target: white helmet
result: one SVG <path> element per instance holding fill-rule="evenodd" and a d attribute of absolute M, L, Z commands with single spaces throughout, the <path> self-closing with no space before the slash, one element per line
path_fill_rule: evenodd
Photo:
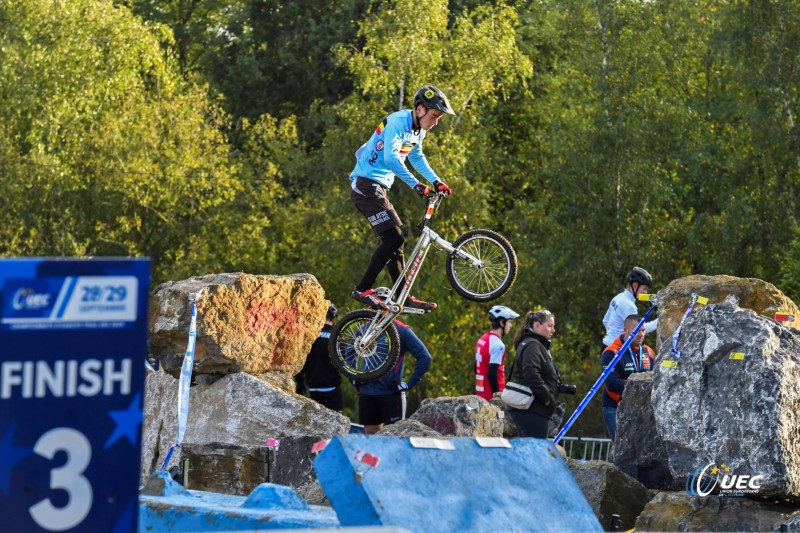
<path fill-rule="evenodd" d="M 505 306 L 500 305 L 496 305 L 491 308 L 488 313 L 490 320 L 495 321 L 502 319 L 506 319 L 508 320 L 518 318 L 520 315 L 511 309 Z"/>

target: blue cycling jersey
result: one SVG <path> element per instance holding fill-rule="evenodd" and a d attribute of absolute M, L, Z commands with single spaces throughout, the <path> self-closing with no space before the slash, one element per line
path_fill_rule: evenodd
<path fill-rule="evenodd" d="M 408 387 L 413 387 L 419 383 L 431 365 L 432 357 L 426 346 L 416 335 L 409 326 L 399 321 L 394 321 L 400 340 L 400 355 L 394 368 L 381 378 L 375 381 L 365 383 L 359 386 L 359 394 L 371 396 L 380 395 L 386 395 L 395 393 L 395 384 L 403 380 L 405 356 L 406 352 L 411 353 L 416 360 L 413 373 L 408 382 Z"/>
<path fill-rule="evenodd" d="M 387 189 L 391 187 L 396 175 L 413 188 L 418 181 L 405 165 L 407 157 L 416 171 L 432 183 L 439 179 L 429 164 L 422 150 L 422 142 L 426 133 L 425 129 L 413 130 L 412 110 L 403 110 L 391 114 L 382 121 L 365 144 L 360 147 L 356 153 L 357 163 L 349 178 L 352 182 L 358 177 L 368 178 L 377 182 Z"/>

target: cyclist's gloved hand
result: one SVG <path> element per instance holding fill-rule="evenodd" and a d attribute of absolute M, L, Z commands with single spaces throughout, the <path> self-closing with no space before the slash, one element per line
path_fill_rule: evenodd
<path fill-rule="evenodd" d="M 451 188 L 448 185 L 441 181 L 437 180 L 438 181 L 434 181 L 433 185 L 436 192 L 442 193 L 446 196 L 449 196 L 452 192 Z"/>
<path fill-rule="evenodd" d="M 396 392 L 405 392 L 409 390 L 409 385 L 405 382 L 394 382 Z"/>
<path fill-rule="evenodd" d="M 421 198 L 425 198 L 430 192 L 430 188 L 426 185 L 420 182 L 416 182 L 418 183 L 414 186 L 414 189 Z"/>

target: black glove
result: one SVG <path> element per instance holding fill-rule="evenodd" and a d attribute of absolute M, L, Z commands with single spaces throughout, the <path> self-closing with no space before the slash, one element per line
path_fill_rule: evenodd
<path fill-rule="evenodd" d="M 452 192 L 451 188 L 448 185 L 441 181 L 437 180 L 438 181 L 434 181 L 433 185 L 436 192 L 442 193 L 446 196 L 449 196 Z"/>
<path fill-rule="evenodd" d="M 427 186 L 420 182 L 416 182 L 418 183 L 414 186 L 414 189 L 421 198 L 425 198 L 431 192 L 430 187 Z"/>

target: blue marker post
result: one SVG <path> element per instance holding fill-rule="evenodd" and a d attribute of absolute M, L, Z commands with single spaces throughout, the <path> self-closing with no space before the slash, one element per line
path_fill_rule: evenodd
<path fill-rule="evenodd" d="M 622 346 L 618 351 L 613 359 L 600 375 L 587 394 L 578 406 L 554 440 L 554 444 L 558 443 L 562 437 L 566 434 L 604 382 L 616 364 L 628 348 L 630 344 L 657 306 L 656 302 L 653 298 L 651 307 L 640 321 L 637 326 Z"/>

